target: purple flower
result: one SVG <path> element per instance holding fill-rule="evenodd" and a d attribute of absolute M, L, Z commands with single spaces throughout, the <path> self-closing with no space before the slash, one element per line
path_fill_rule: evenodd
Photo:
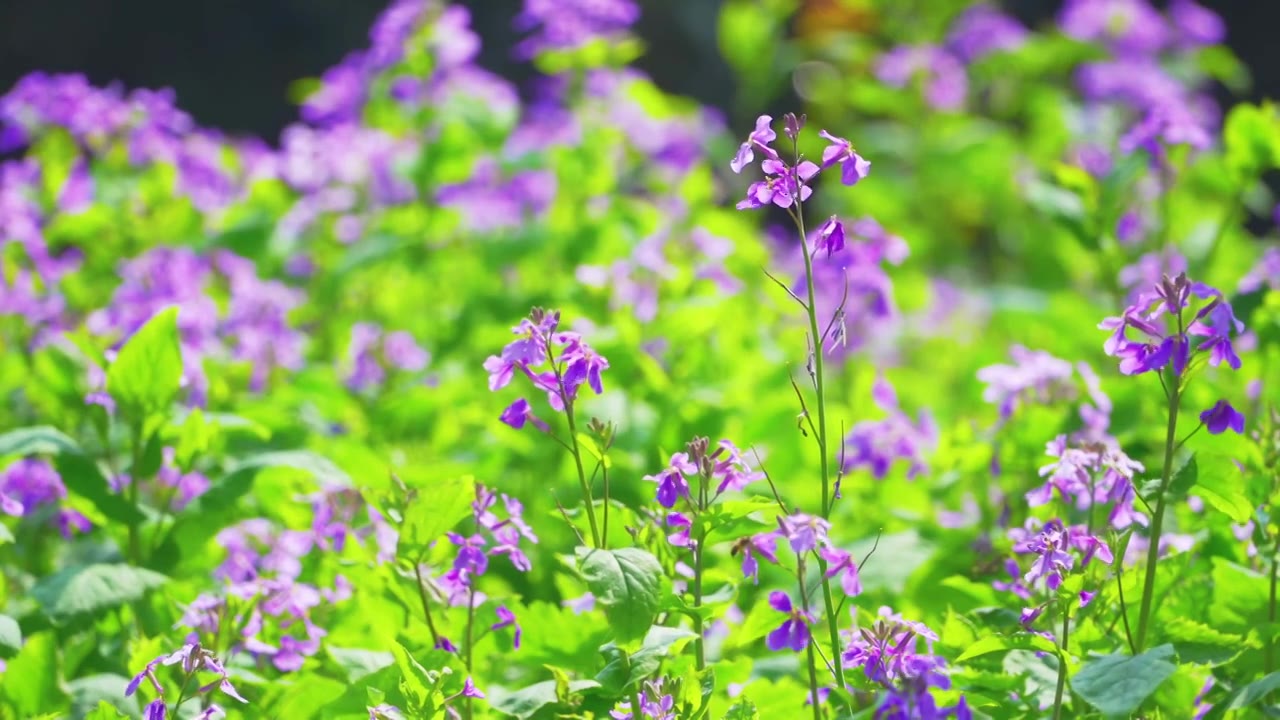
<path fill-rule="evenodd" d="M 1190 48 L 1220 43 L 1227 37 L 1226 25 L 1218 14 L 1192 0 L 1172 0 L 1169 4 L 1168 13 L 1176 34 L 1176 41 L 1180 47 Z"/>
<path fill-rule="evenodd" d="M 143 720 L 165 720 L 167 713 L 166 705 L 164 700 L 161 698 L 153 701 L 144 708 Z"/>
<path fill-rule="evenodd" d="M 968 95 L 968 79 L 966 69 L 959 59 L 950 53 L 934 45 L 897 46 L 880 57 L 875 64 L 875 76 L 882 82 L 891 87 L 904 88 L 918 76 L 923 76 L 925 99 L 936 110 L 951 111 L 960 109 Z"/>
<path fill-rule="evenodd" d="M 885 478 L 895 462 L 902 460 L 909 464 L 907 478 L 913 478 L 925 470 L 924 453 L 937 442 L 937 430 L 929 414 L 923 411 L 915 422 L 899 409 L 893 389 L 885 379 L 879 378 L 873 387 L 873 398 L 879 407 L 889 413 L 883 420 L 860 422 L 854 425 L 845 439 L 845 472 L 860 468 L 867 468 L 877 480 Z"/>
<path fill-rule="evenodd" d="M 1159 12 L 1145 0 L 1068 0 L 1058 17 L 1059 24 L 1064 33 L 1079 40 L 1102 42 L 1119 54 L 1136 55 L 1149 55 L 1162 49 L 1169 42 L 1169 29 Z"/>
<path fill-rule="evenodd" d="M 826 250 L 828 256 L 845 248 L 845 233 L 844 226 L 834 214 L 819 228 L 818 235 L 817 251 Z"/>
<path fill-rule="evenodd" d="M 794 610 L 789 595 L 781 591 L 773 591 L 769 597 L 769 604 L 776 610 L 787 615 L 787 619 L 777 628 L 768 634 L 766 640 L 766 646 L 773 651 L 780 651 L 786 648 L 799 652 L 805 650 L 810 638 L 809 624 L 814 621 L 804 612 L 800 610 Z"/>
<path fill-rule="evenodd" d="M 1002 419 L 1008 419 L 1019 405 L 1030 402 L 1041 403 L 1051 403 L 1059 399 L 1072 397 L 1074 393 L 1072 364 L 1043 351 L 1032 351 L 1020 345 L 1013 345 L 1008 352 L 1013 364 L 998 364 L 979 369 L 977 379 L 987 384 L 983 394 L 983 400 L 997 405 Z"/>
<path fill-rule="evenodd" d="M 500 421 L 515 429 L 522 429 L 527 421 L 544 432 L 549 432 L 549 425 L 534 414 L 530 405 L 526 399 L 519 398 L 504 410 L 500 416 Z"/>
<path fill-rule="evenodd" d="M 1275 290 L 1280 291 L 1280 247 L 1270 247 L 1264 250 L 1256 265 L 1240 280 L 1238 290 L 1242 293 L 1253 293 L 1265 287 Z M 1275 213 L 1280 223 L 1280 204 L 1277 204 Z"/>
<path fill-rule="evenodd" d="M 733 547 L 733 554 L 742 553 L 742 572 L 744 578 L 751 578 L 754 584 L 758 584 L 759 578 L 759 572 L 758 557 L 763 558 L 771 563 L 777 564 L 776 549 L 777 534 L 773 533 L 764 533 L 745 537 L 736 542 Z"/>
<path fill-rule="evenodd" d="M 403 713 L 397 707 L 384 703 L 376 706 L 371 706 L 367 708 L 369 713 L 369 720 L 405 720 Z"/>
<path fill-rule="evenodd" d="M 972 62 L 994 52 L 1013 50 L 1023 46 L 1028 35 L 1027 29 L 1015 19 L 986 4 L 979 4 L 970 7 L 958 16 L 952 24 L 947 36 L 947 48 L 963 61 Z"/>
<path fill-rule="evenodd" d="M 1213 407 L 1204 411 L 1200 415 L 1200 419 L 1205 425 L 1210 434 L 1220 434 L 1229 429 L 1238 434 L 1243 434 L 1245 419 L 1243 414 L 1234 409 L 1226 400 L 1219 400 Z"/>
<path fill-rule="evenodd" d="M 612 39 L 623 32 L 639 19 L 641 9 L 631 0 L 524 0 L 523 9 L 514 22 L 517 31 L 536 31 L 516 47 L 516 57 L 528 59 L 545 50 L 570 50 L 578 48 L 596 39 Z"/>
<path fill-rule="evenodd" d="M 740 210 L 757 209 L 772 204 L 784 209 L 790 208 L 794 204 L 808 200 L 812 193 L 812 189 L 807 182 L 821 170 L 818 166 L 808 161 L 803 161 L 794 169 L 779 160 L 770 158 L 761 163 L 766 176 L 764 180 L 752 184 L 748 189 L 746 197 L 735 206 Z"/>
<path fill-rule="evenodd" d="M 500 606 L 494 611 L 499 621 L 490 627 L 491 630 L 497 630 L 509 627 L 514 626 L 513 645 L 515 649 L 519 649 L 521 642 L 522 629 L 518 623 L 515 614 L 504 606 Z"/>
<path fill-rule="evenodd" d="M 755 130 L 750 133 L 746 141 L 742 143 L 730 164 L 734 173 L 740 173 L 744 167 L 754 161 L 754 150 L 759 149 L 767 159 L 777 160 L 778 156 L 776 151 L 768 145 L 776 139 L 776 133 L 772 130 L 771 125 L 773 118 L 767 115 L 762 115 L 757 118 Z"/>
<path fill-rule="evenodd" d="M 674 507 L 679 499 L 689 497 L 689 485 L 686 479 L 687 475 L 697 475 L 698 469 L 686 453 L 680 452 L 672 454 L 668 467 L 658 474 L 645 476 L 644 479 L 658 482 L 656 498 L 660 505 L 668 509 Z"/>
<path fill-rule="evenodd" d="M 862 593 L 862 586 L 860 581 L 858 564 L 854 561 L 850 553 L 834 548 L 824 547 L 819 550 L 819 554 L 828 565 L 826 577 L 831 578 L 839 576 L 841 580 L 841 586 L 846 595 L 850 597 L 856 597 Z"/>
<path fill-rule="evenodd" d="M 796 513 L 785 517 L 779 516 L 777 520 L 780 529 L 779 535 L 788 540 L 794 552 L 800 554 L 815 550 L 820 546 L 825 545 L 830 527 L 830 523 L 821 517 L 800 513 Z"/>
<path fill-rule="evenodd" d="M 675 547 L 691 547 L 697 543 L 690 537 L 692 522 L 689 517 L 682 513 L 674 512 L 676 513 L 668 513 L 666 517 L 666 524 L 677 531 L 667 536 L 668 540 L 671 545 Z"/>
<path fill-rule="evenodd" d="M 841 166 L 841 180 L 844 185 L 849 186 L 855 185 L 869 174 L 871 163 L 859 155 L 853 148 L 851 143 L 846 139 L 834 136 L 822 129 L 818 135 L 831 143 L 823 151 L 822 170 L 838 164 Z"/>
<path fill-rule="evenodd" d="M 1189 280 L 1181 274 L 1175 278 L 1165 277 L 1155 288 L 1139 293 L 1137 299 L 1120 316 L 1105 319 L 1098 328 L 1113 331 L 1111 336 L 1104 344 L 1104 352 L 1120 359 L 1120 371 L 1127 375 L 1158 371 L 1171 364 L 1175 373 L 1181 375 L 1195 354 L 1208 354 L 1208 364 L 1215 366 L 1225 362 L 1237 370 L 1241 364 L 1231 344 L 1231 334 L 1243 332 L 1243 323 L 1235 318 L 1230 306 L 1219 290 Z M 1185 317 L 1193 296 L 1207 301 L 1192 318 Z M 1193 336 L 1206 338 L 1193 349 L 1190 341 Z M 1144 336 L 1136 340 L 1129 337 L 1130 329 Z"/>

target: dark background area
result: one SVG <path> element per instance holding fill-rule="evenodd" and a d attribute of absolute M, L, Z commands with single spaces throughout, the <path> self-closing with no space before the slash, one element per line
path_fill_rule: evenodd
<path fill-rule="evenodd" d="M 175 87 L 180 105 L 205 126 L 272 139 L 298 114 L 288 99 L 289 84 L 300 78 L 318 75 L 349 52 L 367 46 L 367 29 L 387 0 L 32 0 L 0 0 L 0 93 L 33 70 L 86 73 L 97 85 L 120 80 L 126 87 Z M 638 29 L 650 48 L 639 64 L 664 88 L 725 109 L 733 99 L 733 76 L 718 56 L 715 32 L 720 0 L 640 0 L 645 13 Z M 1275 28 L 1280 26 L 1280 2 L 1269 0 L 1201 0 L 1224 16 L 1229 30 L 1229 43 L 1255 75 L 1251 99 L 1280 97 L 1280 43 L 1276 43 Z M 466 0 L 485 45 L 480 63 L 518 82 L 529 77 L 532 68 L 509 57 L 517 35 L 510 26 L 522 0 Z M 1034 27 L 1051 19 L 1059 3 L 1046 0 L 1010 0 L 1003 5 Z"/>

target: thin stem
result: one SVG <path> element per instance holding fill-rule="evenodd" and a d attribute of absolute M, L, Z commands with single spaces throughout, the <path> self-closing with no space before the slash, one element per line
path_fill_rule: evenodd
<path fill-rule="evenodd" d="M 175 718 L 179 717 L 178 712 L 183 703 L 186 699 L 186 694 L 190 681 L 194 674 L 194 672 L 185 675 L 179 694 L 178 699 L 172 710 L 172 714 Z"/>
<path fill-rule="evenodd" d="M 440 647 L 439 634 L 434 624 L 430 609 L 430 605 L 422 572 L 420 558 L 414 562 L 414 568 L 418 590 L 426 623 L 430 632 L 433 643 L 433 647 Z"/>
<path fill-rule="evenodd" d="M 553 345 L 549 340 L 546 344 L 549 362 L 553 368 L 560 394 L 565 407 L 565 414 L 570 436 L 570 453 L 573 458 L 583 494 L 589 521 L 594 548 L 602 548 L 601 536 L 596 517 L 590 483 L 587 479 L 581 455 L 581 451 L 578 439 L 574 414 L 574 403 L 568 396 L 561 371 L 554 355 Z"/>
<path fill-rule="evenodd" d="M 603 494 L 601 544 L 602 549 L 607 549 L 609 520 L 610 490 L 609 473 L 607 463 L 606 465 L 602 459 L 601 464 L 603 488 Z"/>
<path fill-rule="evenodd" d="M 1204 428 L 1203 420 L 1193 431 L 1181 439 L 1177 444 L 1175 448 L 1175 452 L 1183 446 L 1188 441 L 1197 434 L 1200 430 Z"/>
<path fill-rule="evenodd" d="M 822 720 L 821 710 L 818 698 L 817 665 L 815 655 L 815 642 L 811 637 L 806 645 L 810 694 L 810 699 L 813 710 L 814 720 Z M 809 606 L 804 579 L 804 565 L 803 558 L 798 558 L 797 567 L 797 578 L 799 586 L 799 594 L 803 612 L 808 615 Z M 834 666 L 839 667 L 839 657 L 837 653 Z"/>
<path fill-rule="evenodd" d="M 1058 672 L 1053 715 L 1054 720 L 1059 720 L 1061 716 L 1067 671 L 1066 664 L 1066 656 L 1069 631 L 1070 613 L 1064 609 L 1062 636 L 1060 643 L 1061 652 L 1058 659 Z"/>
<path fill-rule="evenodd" d="M 631 688 L 631 716 L 634 718 L 642 718 L 643 716 L 638 683 Z"/>
<path fill-rule="evenodd" d="M 1140 653 L 1145 647 L 1145 643 L 1152 605 L 1161 534 L 1167 501 L 1167 492 L 1171 480 L 1176 441 L 1177 419 L 1180 403 L 1180 379 L 1175 376 L 1169 384 L 1168 415 L 1164 460 L 1160 490 L 1151 524 L 1151 528 L 1136 640 L 1136 650 Z"/>
<path fill-rule="evenodd" d="M 1126 639 L 1132 654 L 1137 654 L 1137 647 L 1132 634 L 1128 617 L 1127 605 L 1124 594 L 1122 573 L 1123 559 L 1123 552 L 1118 552 L 1115 559 L 1115 563 L 1118 593 L 1119 597 L 1121 618 L 1124 627 Z"/>
<path fill-rule="evenodd" d="M 805 280 L 807 299 L 806 309 L 813 354 L 814 384 L 818 417 L 816 429 L 820 456 L 820 468 L 822 483 L 822 495 L 821 516 L 828 520 L 834 504 L 831 498 L 831 483 L 828 452 L 823 353 L 823 335 L 820 331 L 815 296 L 815 286 L 812 257 L 808 243 L 803 214 L 803 206 L 799 201 L 802 193 L 797 192 L 797 202 L 793 217 L 798 231 L 805 264 Z M 820 559 L 819 563 L 829 639 L 832 647 L 834 673 L 837 686 L 843 690 L 845 685 L 838 631 L 826 563 Z M 816 688 L 812 699 L 817 713 Z M 796 170 L 797 188 L 802 183 Z"/>
<path fill-rule="evenodd" d="M 474 642 L 475 600 L 475 590 L 473 585 L 468 592 L 468 607 L 467 620 L 464 641 L 464 662 L 468 675 L 472 675 L 472 662 Z M 467 696 L 464 708 L 464 720 L 472 720 L 474 710 L 472 697 Z"/>
<path fill-rule="evenodd" d="M 700 612 L 703 596 L 703 546 L 705 538 L 699 537 L 694 549 L 694 578 L 693 589 L 694 597 L 693 602 L 695 612 L 693 618 L 694 629 L 697 634 L 695 641 L 695 651 L 696 669 L 701 672 L 706 666 L 704 639 L 704 622 Z"/>

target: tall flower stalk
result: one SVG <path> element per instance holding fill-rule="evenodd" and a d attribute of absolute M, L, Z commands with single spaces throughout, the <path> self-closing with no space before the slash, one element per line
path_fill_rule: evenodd
<path fill-rule="evenodd" d="M 1144 649 L 1152 611 L 1157 565 L 1170 485 L 1172 481 L 1174 456 L 1180 445 L 1176 438 L 1178 418 L 1186 385 L 1193 372 L 1203 365 L 1239 368 L 1241 363 L 1232 346 L 1232 336 L 1243 331 L 1243 326 L 1220 291 L 1179 274 L 1176 278 L 1165 276 L 1154 288 L 1138 293 L 1137 298 L 1120 316 L 1105 319 L 1098 328 L 1113 331 L 1103 347 L 1107 354 L 1119 359 L 1119 369 L 1125 376 L 1156 372 L 1165 394 L 1167 418 L 1161 479 L 1151 524 L 1144 579 L 1134 649 L 1139 653 Z M 1201 421 L 1211 434 L 1219 434 L 1229 427 L 1237 432 L 1243 431 L 1243 417 L 1224 400 L 1201 414 Z M 1191 315 L 1192 301 L 1199 301 L 1199 308 Z"/>
<path fill-rule="evenodd" d="M 825 391 L 824 347 L 828 332 L 821 329 L 816 299 L 813 258 L 818 251 L 837 252 L 845 247 L 844 225 L 834 216 L 819 229 L 815 243 L 811 246 L 802 205 L 812 195 L 811 181 L 824 170 L 840 166 L 842 183 L 853 186 L 869 173 L 870 163 L 856 153 L 849 141 L 821 131 L 819 135 L 830 143 L 823 153 L 821 166 L 805 159 L 799 152 L 798 139 L 806 118 L 789 113 L 784 117 L 784 132 L 791 143 L 792 165 L 785 164 L 771 144 L 777 137 L 771 126 L 771 116 L 758 117 L 755 129 L 740 147 L 730 166 L 738 173 L 761 152 L 765 179 L 751 185 L 744 200 L 737 205 L 738 209 L 753 209 L 771 204 L 786 210 L 798 231 L 805 267 L 805 298 L 801 299 L 788 289 L 788 294 L 805 309 L 808 325 L 808 354 L 806 366 L 813 387 L 817 421 L 810 417 L 805 418 L 813 431 L 820 458 L 821 496 L 820 518 L 829 519 L 834 503 Z M 846 687 L 827 561 L 820 555 L 816 555 L 833 658 L 831 668 L 838 688 Z M 831 328 L 838 324 L 840 310 L 832 319 Z M 811 671 L 814 662 L 810 651 Z"/>

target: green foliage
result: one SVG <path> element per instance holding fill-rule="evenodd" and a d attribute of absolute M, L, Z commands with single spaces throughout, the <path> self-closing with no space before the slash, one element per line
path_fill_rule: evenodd
<path fill-rule="evenodd" d="M 168 411 L 180 390 L 183 370 L 177 323 L 178 308 L 168 308 L 156 314 L 125 343 L 108 369 L 106 388 L 119 406 L 120 410 L 136 424 L 141 424 L 148 418 Z"/>
<path fill-rule="evenodd" d="M 614 633 L 614 640 L 622 649 L 636 648 L 647 636 L 659 607 L 662 589 L 667 581 L 663 568 L 652 554 L 636 548 L 624 548 L 615 550 L 579 548 L 577 552 L 579 568 L 587 587 L 602 607 Z"/>
<path fill-rule="evenodd" d="M 37 602 L 40 612 L 57 625 L 97 617 L 106 612 L 143 598 L 151 591 L 168 582 L 166 577 L 149 570 L 122 564 L 96 564 L 70 566 L 38 581 L 31 589 L 31 596 Z"/>
<path fill-rule="evenodd" d="M 1170 645 L 1164 645 L 1133 656 L 1117 654 L 1091 659 L 1071 678 L 1071 686 L 1074 692 L 1108 717 L 1127 717 L 1136 711 L 1176 670 L 1174 648 Z"/>

